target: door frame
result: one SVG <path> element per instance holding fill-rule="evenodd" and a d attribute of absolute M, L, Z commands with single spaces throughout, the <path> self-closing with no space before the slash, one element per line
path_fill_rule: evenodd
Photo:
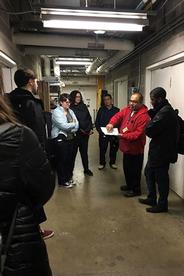
<path fill-rule="evenodd" d="M 118 83 L 118 82 L 122 82 L 127 81 L 127 89 L 128 87 L 128 75 L 125 75 L 122 77 L 114 80 L 113 85 L 113 102 L 115 102 L 116 96 L 115 97 L 116 90 L 115 92 L 116 86 Z M 127 100 L 128 98 L 128 90 L 127 92 Z M 114 104 L 117 105 L 117 103 Z"/>

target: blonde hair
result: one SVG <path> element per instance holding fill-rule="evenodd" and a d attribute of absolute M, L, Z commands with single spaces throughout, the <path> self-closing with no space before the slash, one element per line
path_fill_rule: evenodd
<path fill-rule="evenodd" d="M 9 107 L 8 99 L 4 96 L 0 95 L 0 125 L 6 122 L 10 122 L 16 124 L 17 124 L 17 121 L 10 106 Z"/>

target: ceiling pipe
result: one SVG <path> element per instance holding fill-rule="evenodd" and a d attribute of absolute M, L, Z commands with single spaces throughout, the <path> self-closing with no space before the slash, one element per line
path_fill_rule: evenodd
<path fill-rule="evenodd" d="M 89 75 L 95 75 L 97 74 L 96 71 L 99 66 L 104 62 L 105 58 L 101 57 L 99 57 L 95 59 L 91 65 L 90 64 L 86 70 L 86 74 Z"/>
<path fill-rule="evenodd" d="M 143 0 L 137 5 L 136 10 L 142 10 L 149 1 L 152 5 L 158 0 Z"/>
<path fill-rule="evenodd" d="M 151 0 L 143 0 L 137 5 L 136 10 L 142 10 L 140 9 L 144 8 L 145 4 L 149 1 Z"/>
<path fill-rule="evenodd" d="M 114 0 L 114 9 L 116 9 L 116 0 Z"/>
<path fill-rule="evenodd" d="M 96 69 L 96 74 L 107 74 L 109 70 L 114 68 L 123 58 L 131 52 L 132 51 L 119 51 L 119 52 L 105 62 Z"/>

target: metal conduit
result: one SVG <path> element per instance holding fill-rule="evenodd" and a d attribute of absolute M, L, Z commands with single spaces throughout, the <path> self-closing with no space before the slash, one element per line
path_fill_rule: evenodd
<path fill-rule="evenodd" d="M 163 27 L 164 28 L 160 30 L 160 32 L 150 38 L 144 43 L 144 42 L 137 46 L 133 51 L 120 61 L 120 62 L 116 67 L 120 65 L 131 58 L 143 51 L 143 50 L 147 48 L 160 39 L 161 39 L 168 34 L 177 28 L 184 24 L 184 14 L 183 14 L 173 23 Z"/>

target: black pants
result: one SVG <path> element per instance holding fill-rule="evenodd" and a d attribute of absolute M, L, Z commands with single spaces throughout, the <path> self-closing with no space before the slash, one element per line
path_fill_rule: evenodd
<path fill-rule="evenodd" d="M 128 185 L 129 190 L 131 190 L 135 192 L 141 192 L 141 174 L 143 162 L 144 155 L 142 154 L 134 155 L 128 154 L 124 154 L 123 157 L 123 167 L 126 183 L 127 187 Z"/>
<path fill-rule="evenodd" d="M 62 185 L 67 182 L 72 178 L 73 174 L 74 153 L 74 148 L 75 138 L 71 140 L 63 140 L 62 137 L 59 137 L 55 139 L 55 143 L 56 161 L 56 169 L 58 177 L 58 184 L 61 185 Z"/>
<path fill-rule="evenodd" d="M 75 137 L 74 148 L 74 157 L 73 170 L 75 165 L 75 159 L 79 148 L 79 150 L 84 170 L 85 171 L 87 171 L 89 169 L 88 154 L 88 149 L 89 135 L 83 135 L 77 134 L 76 139 Z"/>
<path fill-rule="evenodd" d="M 113 136 L 109 136 L 101 135 L 100 133 L 99 137 L 99 141 L 100 155 L 100 163 L 101 165 L 105 165 L 106 164 L 105 157 L 106 152 L 108 147 L 108 144 L 110 144 L 109 156 L 110 162 L 109 160 L 109 164 L 115 164 L 116 160 L 116 157 L 119 146 L 119 142 L 117 137 Z"/>
<path fill-rule="evenodd" d="M 146 181 L 148 189 L 148 198 L 152 200 L 155 203 L 157 203 L 157 195 L 156 182 L 158 186 L 159 197 L 158 202 L 158 206 L 162 208 L 168 208 L 168 204 L 169 184 L 169 176 L 168 172 L 169 168 L 169 164 L 164 165 L 166 166 L 158 167 L 150 167 L 147 165 L 146 164 L 145 171 Z"/>

